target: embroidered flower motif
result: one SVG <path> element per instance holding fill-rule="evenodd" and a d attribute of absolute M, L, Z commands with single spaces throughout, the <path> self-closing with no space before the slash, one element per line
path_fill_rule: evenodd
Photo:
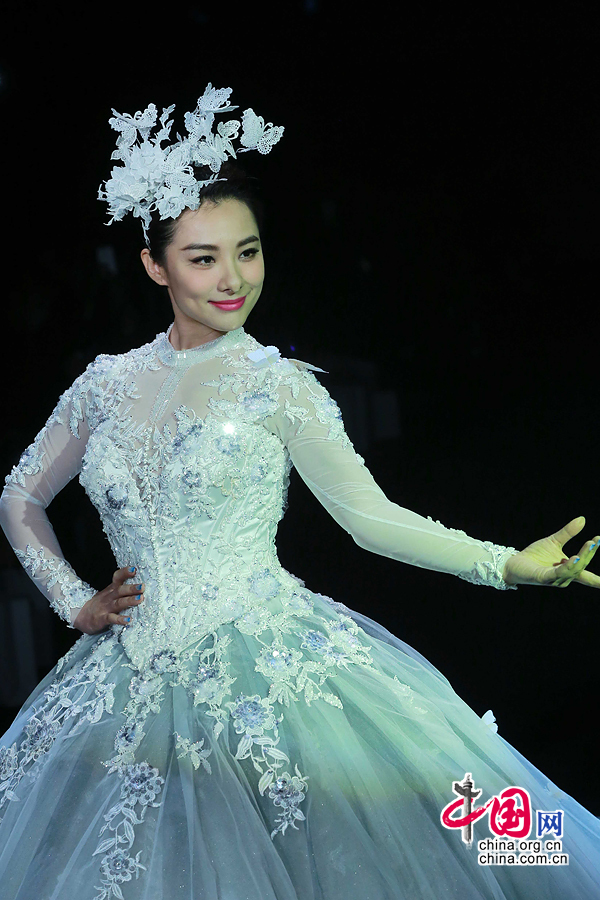
<path fill-rule="evenodd" d="M 236 456 L 240 454 L 242 450 L 241 445 L 234 435 L 228 434 L 217 437 L 215 443 L 216 445 L 221 452 L 229 456 Z"/>
<path fill-rule="evenodd" d="M 147 868 L 140 863 L 141 850 L 134 859 L 128 852 L 134 842 L 135 836 L 134 825 L 143 824 L 147 807 L 159 807 L 160 803 L 154 802 L 166 780 L 159 775 L 157 770 L 144 761 L 126 766 L 120 774 L 123 779 L 120 802 L 113 806 L 109 812 L 104 815 L 105 823 L 99 833 L 100 837 L 108 827 L 114 836 L 99 843 L 93 855 L 104 854 L 100 864 L 100 870 L 103 877 L 100 886 L 94 886 L 99 892 L 93 900 L 107 900 L 111 897 L 124 897 L 118 885 L 126 881 L 130 881 L 134 873 L 138 879 L 140 870 Z M 138 804 L 142 808 L 139 816 L 135 810 Z M 127 844 L 126 848 L 120 849 L 121 844 Z"/>
<path fill-rule="evenodd" d="M 42 774 L 48 753 L 52 748 L 65 722 L 70 719 L 74 720 L 70 733 L 71 737 L 89 721 L 99 721 L 104 711 L 110 709 L 112 685 L 104 683 L 115 663 L 107 665 L 105 658 L 107 637 L 100 637 L 90 655 L 77 666 L 56 678 L 44 692 L 24 727 L 20 747 L 16 742 L 9 748 L 0 748 L 0 810 L 7 802 L 22 799 L 15 792 L 24 776 L 28 774 L 32 783 Z M 76 644 L 69 653 L 76 649 Z"/>
<path fill-rule="evenodd" d="M 218 595 L 218 586 L 212 584 L 206 583 L 201 586 L 201 593 L 204 600 L 209 602 L 215 600 Z"/>
<path fill-rule="evenodd" d="M 204 738 L 197 742 L 193 743 L 187 738 L 183 738 L 176 732 L 176 745 L 177 749 L 183 749 L 183 753 L 177 755 L 179 760 L 187 755 L 189 755 L 195 770 L 201 765 L 210 775 L 212 771 L 207 758 L 212 752 L 212 748 L 201 749 L 204 745 Z"/>
<path fill-rule="evenodd" d="M 290 611 L 299 616 L 308 615 L 313 611 L 314 605 L 310 597 L 299 593 L 294 593 L 288 600 L 284 601 L 286 606 Z"/>
<path fill-rule="evenodd" d="M 120 752 L 126 749 L 134 748 L 137 744 L 140 736 L 141 726 L 139 723 L 129 721 L 118 730 L 115 741 L 115 748 Z"/>
<path fill-rule="evenodd" d="M 206 439 L 205 433 L 205 427 L 203 422 L 197 422 L 192 424 L 186 429 L 180 425 L 173 443 L 173 449 L 177 451 L 184 450 L 188 452 L 194 453 L 201 449 L 204 444 Z"/>
<path fill-rule="evenodd" d="M 246 609 L 239 618 L 235 620 L 235 627 L 242 633 L 252 635 L 258 635 L 273 625 L 273 619 L 272 615 L 268 609 L 264 607 Z"/>
<path fill-rule="evenodd" d="M 246 355 L 256 368 L 265 368 L 282 357 L 279 350 L 276 346 L 270 345 L 263 349 L 259 349 L 252 351 L 248 351 Z"/>
<path fill-rule="evenodd" d="M 190 687 L 194 697 L 195 705 L 201 702 L 207 702 L 216 698 L 223 688 L 223 681 L 219 677 L 219 671 L 217 666 L 212 664 L 207 665 L 201 664 L 198 669 L 195 679 L 191 682 Z"/>
<path fill-rule="evenodd" d="M 114 850 L 104 857 L 101 864 L 101 872 L 107 881 L 112 883 L 111 894 L 123 897 L 123 894 L 114 887 L 116 885 L 132 879 L 133 873 L 139 878 L 139 869 L 146 869 L 139 862 L 140 850 L 135 860 L 131 858 L 128 852 L 123 850 Z M 100 896 L 106 896 L 104 890 Z M 95 886 L 98 891 L 102 889 Z"/>
<path fill-rule="evenodd" d="M 4 790 L 7 783 L 17 771 L 18 767 L 18 755 L 16 747 L 16 742 L 10 747 L 0 747 L 0 793 Z"/>
<path fill-rule="evenodd" d="M 237 400 L 237 412 L 254 417 L 263 418 L 273 414 L 276 410 L 277 406 L 276 398 L 270 392 L 255 389 L 239 393 Z"/>
<path fill-rule="evenodd" d="M 299 670 L 299 662 L 302 658 L 302 654 L 293 648 L 287 648 L 280 638 L 262 650 L 256 664 L 255 669 L 267 677 L 272 679 L 281 677 L 286 678 L 292 675 L 296 675 Z"/>
<path fill-rule="evenodd" d="M 321 654 L 325 654 L 331 647 L 331 641 L 322 633 L 312 629 L 304 632 L 304 639 L 300 647 L 302 647 Z"/>
<path fill-rule="evenodd" d="M 268 699 L 261 699 L 260 695 L 248 696 L 240 694 L 236 700 L 225 704 L 230 708 L 236 732 L 240 734 L 244 733 L 248 736 L 262 736 L 266 730 L 272 729 L 278 721 L 274 715 L 274 707 L 270 705 Z"/>
<path fill-rule="evenodd" d="M 250 591 L 258 597 L 268 600 L 277 596 L 280 591 L 281 585 L 279 580 L 268 570 L 265 570 L 252 576 L 248 579 Z"/>
<path fill-rule="evenodd" d="M 249 471 L 248 476 L 253 483 L 257 483 L 264 480 L 267 474 L 267 469 L 265 465 L 261 463 L 253 465 Z"/>
<path fill-rule="evenodd" d="M 337 641 L 345 648 L 351 648 L 360 647 L 361 643 L 357 635 L 358 628 L 350 617 L 341 616 L 338 621 L 329 626 L 329 631 L 333 639 Z"/>
<path fill-rule="evenodd" d="M 107 488 L 106 493 L 107 500 L 110 507 L 115 510 L 121 510 L 125 505 L 128 498 L 128 491 L 124 484 L 112 484 Z"/>
<path fill-rule="evenodd" d="M 294 648 L 288 648 L 284 643 L 282 638 L 279 634 L 271 645 L 264 648 L 261 653 L 254 668 L 272 682 L 267 699 L 271 702 L 278 702 L 289 706 L 291 701 L 299 700 L 295 695 L 297 689 L 292 680 L 299 675 L 302 663 L 302 653 Z"/>
<path fill-rule="evenodd" d="M 164 784 L 164 778 L 160 777 L 157 769 L 152 767 L 145 761 L 128 767 L 121 789 L 121 797 L 132 809 L 138 802 L 142 807 L 160 805 L 153 802 Z"/>
<path fill-rule="evenodd" d="M 298 829 L 293 820 L 306 820 L 303 812 L 298 809 L 298 804 L 305 799 L 304 793 L 307 789 L 307 781 L 310 776 L 302 776 L 296 764 L 295 769 L 297 775 L 291 776 L 287 771 L 280 775 L 273 784 L 269 792 L 269 798 L 273 800 L 275 806 L 281 807 L 281 812 L 278 818 L 279 826 L 271 834 L 272 839 L 280 830 L 283 834 L 290 824 L 296 831 Z"/>
<path fill-rule="evenodd" d="M 172 651 L 166 651 L 154 655 L 149 663 L 148 670 L 153 673 L 158 674 L 162 674 L 167 672 L 176 670 L 177 666 L 177 658 Z"/>

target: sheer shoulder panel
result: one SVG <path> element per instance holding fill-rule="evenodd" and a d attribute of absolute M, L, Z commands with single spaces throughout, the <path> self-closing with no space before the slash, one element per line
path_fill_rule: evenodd
<path fill-rule="evenodd" d="M 325 387 L 298 361 L 281 361 L 283 372 L 278 389 L 279 403 L 276 413 L 265 420 L 265 427 L 279 436 L 288 449 L 292 461 L 304 482 L 337 523 L 349 533 L 357 545 L 372 552 L 423 568 L 455 575 L 471 583 L 492 586 L 498 589 L 517 589 L 503 580 L 502 573 L 507 559 L 518 551 L 513 548 L 471 538 L 463 531 L 445 527 L 389 500 L 375 481 L 362 458 L 355 450 L 345 430 L 340 409 Z"/>

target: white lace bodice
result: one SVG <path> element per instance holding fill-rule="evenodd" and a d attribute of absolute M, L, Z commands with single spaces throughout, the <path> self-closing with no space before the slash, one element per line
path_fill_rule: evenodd
<path fill-rule="evenodd" d="M 25 569 L 64 621 L 72 623 L 83 604 L 98 590 L 82 582 L 64 557 L 45 510 L 55 495 L 76 475 L 99 513 L 119 567 L 136 564 L 135 581 L 146 582 L 144 603 L 133 609 L 130 627 L 113 626 L 133 663 L 142 669 L 158 646 L 180 654 L 198 634 L 225 622 L 293 612 L 301 582 L 278 562 L 275 542 L 277 526 L 284 513 L 292 464 L 315 496 L 361 548 L 414 565 L 455 575 L 471 582 L 507 589 L 501 575 L 507 558 L 517 550 L 474 539 L 395 504 L 380 489 L 346 434 L 338 406 L 307 363 L 282 358 L 276 348 L 266 348 L 240 327 L 192 350 L 176 351 L 169 341 L 170 329 L 147 344 L 122 355 L 99 355 L 61 397 L 51 417 L 8 476 L 0 502 L 0 524 Z"/>

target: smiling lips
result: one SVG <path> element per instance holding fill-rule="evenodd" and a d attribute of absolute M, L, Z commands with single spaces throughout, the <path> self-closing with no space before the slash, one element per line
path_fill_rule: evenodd
<path fill-rule="evenodd" d="M 228 311 L 231 310 L 236 310 L 242 306 L 245 301 L 246 297 L 245 296 L 236 300 L 231 300 L 219 302 L 215 301 L 209 301 L 218 308 Z"/>

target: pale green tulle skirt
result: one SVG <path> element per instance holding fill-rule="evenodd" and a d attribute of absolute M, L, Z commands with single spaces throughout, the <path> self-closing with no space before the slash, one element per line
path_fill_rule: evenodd
<path fill-rule="evenodd" d="M 83 636 L 32 693 L 0 742 L 0 894 L 2 900 L 337 900 L 501 900 L 585 900 L 600 897 L 600 820 L 546 778 L 460 699 L 445 678 L 425 658 L 373 620 L 313 593 L 314 611 L 297 617 L 282 646 L 273 648 L 271 632 L 242 633 L 231 623 L 220 626 L 190 649 L 184 664 L 163 652 L 143 679 L 130 665 L 115 629 L 96 636 Z M 564 810 L 563 851 L 569 855 L 568 866 L 479 865 L 477 841 L 493 836 L 486 816 L 473 825 L 473 846 L 464 843 L 459 829 L 446 829 L 439 820 L 442 809 L 456 798 L 451 786 L 470 772 L 483 803 L 513 784 L 527 789 L 534 810 Z M 336 638 L 322 626 L 325 619 L 335 626 L 340 613 L 348 617 Z"/>

